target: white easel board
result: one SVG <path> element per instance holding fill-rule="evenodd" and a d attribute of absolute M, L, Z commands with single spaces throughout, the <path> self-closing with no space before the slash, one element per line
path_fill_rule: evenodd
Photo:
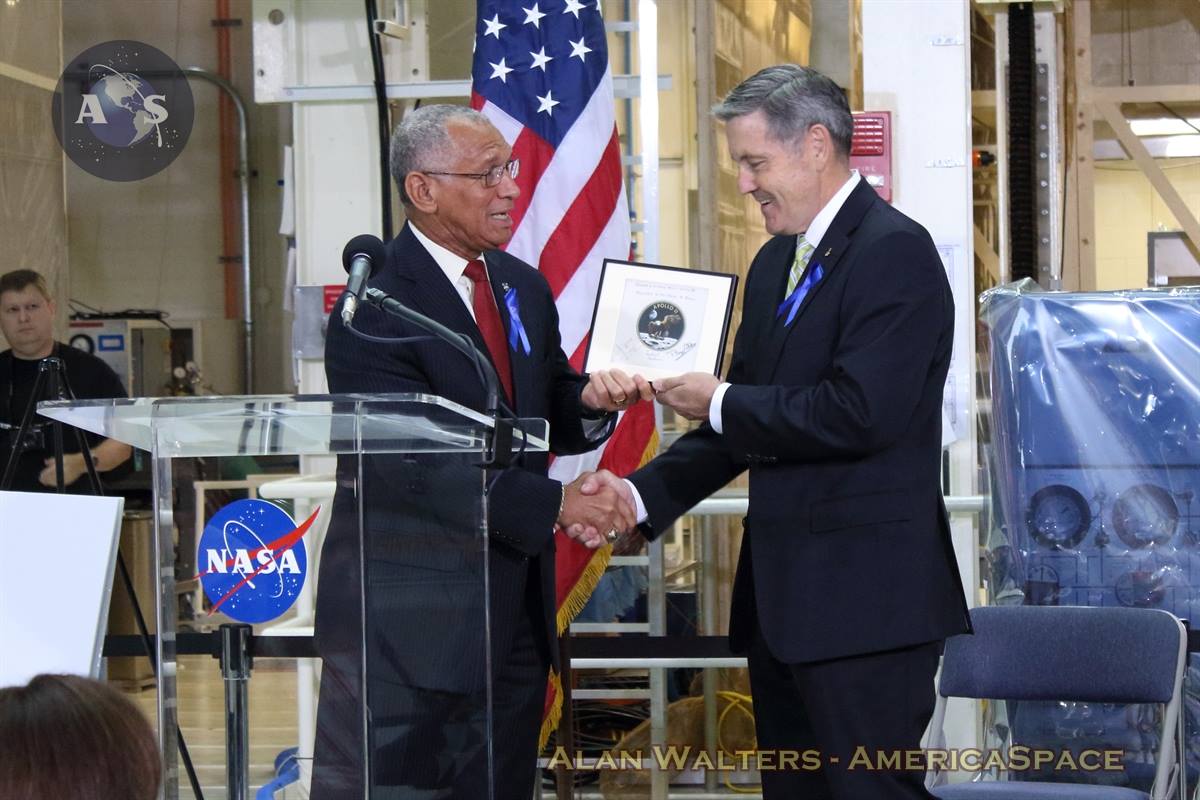
<path fill-rule="evenodd" d="M 24 684 L 39 673 L 68 673 L 98 678 L 123 509 L 123 498 L 13 492 L 0 492 L 0 687 Z"/>

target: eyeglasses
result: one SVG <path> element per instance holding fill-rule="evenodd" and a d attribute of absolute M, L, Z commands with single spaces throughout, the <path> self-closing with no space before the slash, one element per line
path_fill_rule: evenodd
<path fill-rule="evenodd" d="M 485 172 L 477 173 L 464 173 L 433 171 L 423 171 L 425 174 L 460 177 L 482 180 L 485 187 L 492 188 L 500 183 L 504 174 L 507 173 L 509 177 L 515 180 L 519 173 L 520 163 L 519 159 L 511 159 L 505 164 L 496 166 Z"/>

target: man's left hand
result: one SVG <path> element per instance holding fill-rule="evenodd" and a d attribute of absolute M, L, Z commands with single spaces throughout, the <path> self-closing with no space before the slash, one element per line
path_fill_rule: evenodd
<path fill-rule="evenodd" d="M 63 461 L 64 486 L 69 486 L 81 477 L 86 470 L 86 466 L 82 454 L 78 453 L 64 454 Z M 39 484 L 48 487 L 57 487 L 55 457 L 45 459 L 44 468 L 39 475 Z"/>
<path fill-rule="evenodd" d="M 660 403 L 671 408 L 677 413 L 691 420 L 707 420 L 712 399 L 714 392 L 721 382 L 717 377 L 709 373 L 699 372 L 691 372 L 678 376 L 654 381 L 655 399 Z"/>
<path fill-rule="evenodd" d="M 604 411 L 608 412 L 626 409 L 640 400 L 650 400 L 653 396 L 653 392 L 648 381 L 641 375 L 629 376 L 619 369 L 597 371 L 590 374 L 588 383 L 584 388 L 581 395 L 581 402 L 587 408 L 593 411 Z"/>

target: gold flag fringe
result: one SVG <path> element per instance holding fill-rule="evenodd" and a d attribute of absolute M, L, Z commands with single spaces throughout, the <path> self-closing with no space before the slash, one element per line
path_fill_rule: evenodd
<path fill-rule="evenodd" d="M 611 545 L 594 551 L 587 565 L 557 612 L 556 619 L 556 632 L 561 636 L 572 620 L 581 612 L 607 568 L 611 558 Z M 549 681 L 555 691 L 551 707 L 543 719 L 539 737 L 538 750 L 543 749 L 560 722 L 562 707 L 562 688 L 560 676 L 551 668 L 549 676 Z M 649 462 L 655 454 L 658 443 L 658 432 L 654 429 L 639 461 L 638 468 Z"/>
<path fill-rule="evenodd" d="M 549 681 L 554 691 L 551 707 L 543 719 L 539 735 L 538 748 L 539 753 L 546 745 L 550 736 L 557 728 L 561 718 L 562 704 L 562 692 L 561 679 L 552 667 L 549 673 Z"/>

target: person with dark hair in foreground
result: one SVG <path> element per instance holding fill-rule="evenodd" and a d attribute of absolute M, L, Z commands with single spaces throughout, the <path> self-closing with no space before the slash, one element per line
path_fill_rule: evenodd
<path fill-rule="evenodd" d="M 128 699 L 106 684 L 74 675 L 38 675 L 25 686 L 0 689 L 0 798 L 7 800 L 48 800 L 55 797 L 76 800 L 152 800 L 157 796 L 161 779 L 161 761 L 154 734 L 142 712 Z"/>

